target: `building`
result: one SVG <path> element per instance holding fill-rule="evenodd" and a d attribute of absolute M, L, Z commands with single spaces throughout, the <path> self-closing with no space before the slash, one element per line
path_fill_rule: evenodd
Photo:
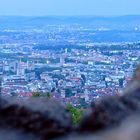
<path fill-rule="evenodd" d="M 65 57 L 62 55 L 60 58 L 60 64 L 63 65 L 65 64 Z"/>

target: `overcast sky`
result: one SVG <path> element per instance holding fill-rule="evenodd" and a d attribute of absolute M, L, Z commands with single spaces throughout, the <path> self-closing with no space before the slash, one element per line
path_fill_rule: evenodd
<path fill-rule="evenodd" d="M 83 15 L 100 16 L 104 16 L 123 15 L 140 15 L 140 0 L 0 0 L 0 15 L 13 15 L 32 16 L 44 16 L 53 15 L 64 16 Z"/>

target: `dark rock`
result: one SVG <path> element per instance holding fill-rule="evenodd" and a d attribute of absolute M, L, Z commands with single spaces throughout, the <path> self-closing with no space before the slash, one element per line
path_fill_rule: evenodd
<path fill-rule="evenodd" d="M 68 139 L 77 140 L 75 139 L 84 140 L 114 140 L 113 137 L 117 140 L 127 139 L 128 140 L 139 140 L 140 136 L 138 132 L 140 125 L 136 123 L 139 122 L 139 115 L 133 123 L 129 123 L 131 119 L 125 122 L 125 127 L 120 127 L 121 124 L 123 124 L 125 119 L 135 114 L 140 114 L 140 82 L 138 80 L 133 82 L 123 91 L 123 95 L 117 96 L 105 97 L 91 104 L 91 107 L 87 114 L 83 119 L 79 126 L 76 129 L 72 127 L 72 123 L 71 116 L 67 111 L 64 106 L 54 100 L 48 100 L 44 98 L 18 99 L 14 97 L 6 99 L 0 98 L 0 139 L 9 140 L 27 139 L 28 140 L 43 140 L 63 138 L 66 140 Z M 131 129 L 127 128 L 130 126 Z M 135 138 L 135 134 L 137 137 Z"/>
<path fill-rule="evenodd" d="M 71 130 L 72 126 L 70 125 L 72 124 L 70 115 L 62 105 L 57 103 L 56 101 L 48 100 L 39 98 L 35 99 L 23 100 L 25 99 L 18 99 L 10 98 L 14 100 L 11 101 L 10 99 L 3 100 L 5 99 L 0 99 L 0 128 L 8 128 L 20 130 L 27 133 L 28 134 L 32 134 L 37 136 L 38 137 L 42 137 L 42 139 L 54 138 L 57 137 L 68 134 Z"/>
<path fill-rule="evenodd" d="M 137 112 L 140 112 L 140 86 L 139 81 L 136 81 L 130 84 L 132 85 L 130 86 L 124 91 L 124 95 L 122 96 L 109 97 L 103 98 L 91 104 L 91 113 L 84 118 L 81 123 L 78 129 L 79 129 L 80 132 L 93 132 L 101 130 L 108 128 L 111 128 L 120 124 L 124 119 Z"/>

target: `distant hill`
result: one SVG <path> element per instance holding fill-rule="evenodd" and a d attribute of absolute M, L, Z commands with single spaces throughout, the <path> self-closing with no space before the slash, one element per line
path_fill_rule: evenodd
<path fill-rule="evenodd" d="M 80 41 L 85 40 L 89 40 L 89 42 L 107 42 L 105 43 L 112 42 L 140 42 L 140 15 L 132 15 L 130 16 L 107 17 L 93 17 L 89 16 L 83 17 L 85 16 L 75 17 L 57 17 L 53 16 L 51 17 L 28 17 L 8 16 L 1 16 L 0 19 L 0 30 L 3 31 L 3 29 L 16 30 L 21 30 L 28 29 L 32 30 L 30 29 L 42 29 L 42 31 L 48 31 L 48 29 L 52 29 L 52 30 L 55 34 L 57 29 L 59 28 L 53 28 L 52 24 L 53 25 L 57 26 L 58 25 L 65 25 L 65 26 L 62 32 L 56 32 L 63 38 L 62 34 L 63 35 L 69 40 L 74 37 L 75 39 Z M 45 40 L 44 34 L 38 33 L 42 35 L 42 39 L 41 41 L 42 43 L 44 39 Z M 66 27 L 68 26 L 72 26 L 73 32 L 71 35 L 71 28 Z M 48 28 L 48 25 L 52 25 L 50 26 Z M 64 31 L 66 30 L 64 29 L 68 30 L 70 31 Z M 4 33 L 2 32 L 2 34 L 6 34 Z M 81 30 L 76 30 L 79 29 Z"/>
<path fill-rule="evenodd" d="M 132 16 L 127 16 L 109 17 L 87 17 L 89 16 L 85 17 L 83 16 L 79 17 L 47 17 L 27 17 L 9 16 L 1 16 L 0 19 L 0 23 L 1 27 L 0 28 L 14 28 L 29 26 L 44 27 L 42 26 L 53 24 L 58 25 L 67 24 L 65 25 L 79 24 L 85 26 L 91 26 L 94 28 L 101 28 L 101 27 L 113 29 L 118 30 L 130 30 L 136 28 L 134 27 L 140 28 L 140 15 L 130 15 Z"/>

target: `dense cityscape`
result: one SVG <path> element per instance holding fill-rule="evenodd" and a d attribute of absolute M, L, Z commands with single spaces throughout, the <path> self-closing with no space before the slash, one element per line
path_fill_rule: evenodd
<path fill-rule="evenodd" d="M 0 3 L 0 140 L 140 140 L 140 1 L 126 0 L 52 0 L 1 0 Z"/>
<path fill-rule="evenodd" d="M 87 28 L 76 25 L 76 27 L 63 25 L 63 26 L 54 25 L 50 27 L 47 25 L 47 31 L 37 29 L 25 30 L 21 30 L 1 29 L 0 33 L 4 35 L 0 35 L 0 63 L 1 85 L 1 92 L 2 96 L 32 97 L 34 93 L 38 92 L 41 96 L 45 96 L 49 92 L 51 96 L 64 103 L 71 103 L 75 106 L 86 105 L 92 101 L 102 96 L 121 94 L 121 90 L 131 79 L 133 71 L 139 61 L 140 51 L 140 43 L 128 43 L 130 42 L 122 43 L 123 42 L 115 43 L 94 43 L 92 39 L 87 37 L 87 35 L 91 35 L 91 30 L 87 30 Z M 105 30 L 107 29 L 98 29 L 97 33 Z M 134 30 L 139 30 L 135 28 Z"/>

